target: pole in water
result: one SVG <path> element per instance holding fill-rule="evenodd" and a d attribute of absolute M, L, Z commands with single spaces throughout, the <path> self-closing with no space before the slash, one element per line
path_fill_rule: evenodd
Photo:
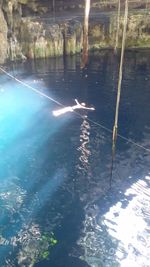
<path fill-rule="evenodd" d="M 85 0 L 85 6 L 84 19 L 83 34 L 83 47 L 82 58 L 81 67 L 84 68 L 88 61 L 88 36 L 89 20 L 90 4 L 90 0 Z"/>
<path fill-rule="evenodd" d="M 111 189 L 112 180 L 113 170 L 115 157 L 116 147 L 117 133 L 117 127 L 115 124 L 113 128 L 112 143 L 112 154 L 111 167 L 110 182 L 110 187 Z"/>
<path fill-rule="evenodd" d="M 121 5 L 120 4 L 120 0 L 118 0 L 118 6 L 117 19 L 117 23 L 116 36 L 115 43 L 114 52 L 117 53 L 118 43 L 119 35 L 120 21 L 120 11 Z"/>
<path fill-rule="evenodd" d="M 111 187 L 112 182 L 113 168 L 115 156 L 116 144 L 117 138 L 118 120 L 119 113 L 120 97 L 121 93 L 122 75 L 123 63 L 124 57 L 125 45 L 126 35 L 127 27 L 128 9 L 128 0 L 126 0 L 125 5 L 124 20 L 124 24 L 122 40 L 121 54 L 120 63 L 119 74 L 118 85 L 117 96 L 116 105 L 115 120 L 113 129 L 112 142 L 112 161 L 111 166 L 110 183 L 110 189 Z"/>

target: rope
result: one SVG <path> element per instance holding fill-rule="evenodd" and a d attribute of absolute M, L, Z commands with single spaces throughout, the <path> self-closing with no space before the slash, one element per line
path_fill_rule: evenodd
<path fill-rule="evenodd" d="M 65 106 L 61 103 L 52 98 L 36 89 L 24 82 L 20 80 L 14 76 L 9 73 L 1 67 L 0 66 L 0 70 L 12 79 L 16 80 L 18 82 L 23 85 L 27 87 L 36 93 L 44 97 L 45 97 L 50 100 L 63 107 Z M 132 140 L 125 137 L 123 135 L 117 134 L 117 136 L 126 141 L 133 144 L 134 145 L 150 153 L 150 149 L 147 148 L 137 143 Z M 97 122 L 92 120 L 93 119 L 86 118 L 88 121 L 96 125 L 110 133 L 114 132 L 113 131 L 107 127 Z M 83 116 L 79 113 L 76 111 L 72 111 L 80 117 L 83 118 Z"/>
<path fill-rule="evenodd" d="M 122 135 L 117 133 L 117 136 L 122 139 L 123 139 L 129 143 L 131 143 L 136 146 L 140 148 L 145 150 L 146 151 L 150 153 L 150 149 L 143 146 L 135 142 L 131 139 L 129 139 Z M 88 118 L 87 119 L 87 120 L 96 125 L 102 128 L 108 132 L 111 133 L 113 133 L 113 130 L 110 129 L 103 125 Z"/>
<path fill-rule="evenodd" d="M 64 107 L 64 105 L 54 99 L 47 95 L 41 92 L 33 87 L 22 81 L 17 78 L 6 71 L 1 67 L 0 66 L 0 70 L 4 73 L 11 78 L 15 80 L 21 84 L 27 87 L 33 91 L 44 97 L 45 97 L 59 105 Z"/>

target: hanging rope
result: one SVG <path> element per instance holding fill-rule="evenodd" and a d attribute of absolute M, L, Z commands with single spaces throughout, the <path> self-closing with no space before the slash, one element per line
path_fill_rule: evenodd
<path fill-rule="evenodd" d="M 123 63 L 124 57 L 125 45 L 126 35 L 127 27 L 128 9 L 128 0 L 126 0 L 125 3 L 124 23 L 124 24 L 122 40 L 121 55 L 120 61 L 119 76 L 118 83 L 117 98 L 116 105 L 115 120 L 113 129 L 112 142 L 112 160 L 111 167 L 110 184 L 110 188 L 111 186 L 113 170 L 113 166 L 115 155 L 116 142 L 117 138 L 118 121 L 119 109 L 120 99 L 121 91 L 122 77 Z"/>
<path fill-rule="evenodd" d="M 114 50 L 115 54 L 117 52 L 118 44 L 119 35 L 120 21 L 120 0 L 118 0 L 118 5 L 117 20 L 117 26 L 116 37 Z"/>

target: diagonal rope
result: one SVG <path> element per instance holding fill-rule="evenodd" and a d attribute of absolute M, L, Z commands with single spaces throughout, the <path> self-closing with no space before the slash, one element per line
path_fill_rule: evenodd
<path fill-rule="evenodd" d="M 44 97 L 45 97 L 51 101 L 52 101 L 61 106 L 62 107 L 66 107 L 63 104 L 56 100 L 43 93 L 31 86 L 17 78 L 9 73 L 1 67 L 0 66 L 0 70 L 7 75 L 7 76 L 26 87 L 27 87 L 36 93 Z M 147 148 L 137 143 L 132 140 L 125 137 L 124 136 L 117 133 L 117 136 L 126 141 L 133 144 L 134 145 L 150 153 L 150 149 Z M 92 120 L 93 119 L 86 118 L 88 121 L 96 125 L 110 133 L 114 132 L 113 131 L 107 127 L 102 124 Z M 72 111 L 76 114 L 81 118 L 83 118 L 83 116 L 79 113 L 76 111 Z"/>
<path fill-rule="evenodd" d="M 143 146 L 138 143 L 133 141 L 133 140 L 126 137 L 122 135 L 117 133 L 117 136 L 122 139 L 128 142 L 129 143 L 130 143 L 140 148 L 145 150 L 146 151 L 150 153 L 150 149 L 145 147 L 146 146 Z M 96 125 L 100 127 L 108 132 L 112 134 L 113 132 L 114 131 L 110 129 L 103 125 L 88 118 L 87 119 L 87 120 Z"/>
<path fill-rule="evenodd" d="M 59 105 L 64 107 L 64 105 L 54 99 L 47 95 L 43 93 L 31 86 L 17 78 L 9 73 L 1 67 L 0 66 L 0 70 L 4 73 L 11 78 L 15 80 L 21 84 L 27 87 L 36 93 L 44 97 L 45 97 Z"/>

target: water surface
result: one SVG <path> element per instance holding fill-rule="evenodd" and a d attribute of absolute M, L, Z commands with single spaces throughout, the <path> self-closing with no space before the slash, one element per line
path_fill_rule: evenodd
<path fill-rule="evenodd" d="M 149 118 L 150 80 L 150 56 L 149 51 L 136 51 L 126 52 L 119 117 L 119 127 L 118 131 L 120 135 L 139 144 L 138 146 L 121 137 L 117 139 L 116 155 L 114 166 L 111 190 L 110 186 L 111 150 L 111 133 L 114 119 L 119 57 L 114 56 L 111 51 L 103 51 L 98 54 L 92 54 L 89 59 L 89 64 L 83 71 L 80 67 L 80 56 L 75 56 L 57 59 L 41 60 L 14 64 L 4 67 L 14 76 L 65 106 L 74 105 L 74 98 L 96 108 L 94 112 L 82 110 L 77 113 L 67 113 L 58 117 L 53 116 L 52 111 L 61 108 L 57 103 L 41 96 L 27 87 L 1 73 L 0 82 L 0 224 L 0 267 L 7 267 L 50 266 L 57 267 L 114 267 L 148 267 L 150 255 L 149 239 L 150 225 L 150 192 L 149 188 L 150 178 L 150 152 L 143 147 L 150 149 L 150 122 Z M 53 245 L 50 240 L 57 240 Z"/>

